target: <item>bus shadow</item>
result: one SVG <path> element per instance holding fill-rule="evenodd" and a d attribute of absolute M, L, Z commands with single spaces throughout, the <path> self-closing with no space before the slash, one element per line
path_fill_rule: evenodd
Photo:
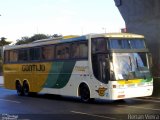
<path fill-rule="evenodd" d="M 142 101 L 138 101 L 133 99 L 129 99 L 115 100 L 108 100 L 96 99 L 92 101 L 85 103 L 81 101 L 80 97 L 63 96 L 59 95 L 47 94 L 35 94 L 37 95 L 24 96 L 26 97 L 42 99 L 48 100 L 61 101 L 73 103 L 77 103 L 90 104 L 105 105 L 133 105 L 146 104 L 146 102 Z"/>
<path fill-rule="evenodd" d="M 18 100 L 23 99 L 31 98 L 37 99 L 48 100 L 53 101 L 68 102 L 73 103 L 86 104 L 90 104 L 105 105 L 138 105 L 145 104 L 148 102 L 146 101 L 138 101 L 133 99 L 135 98 L 131 99 L 117 100 L 106 100 L 96 99 L 93 101 L 86 103 L 82 102 L 80 98 L 81 97 L 77 97 L 63 96 L 59 95 L 47 94 L 37 93 L 39 94 L 32 94 L 28 96 L 18 96 L 16 93 L 16 91 L 5 91 L 5 94 L 3 91 L 3 95 L 2 93 L 1 98 L 10 99 L 17 99 L 15 100 L 20 99 Z M 4 91 L 3 89 L 0 90 Z"/>

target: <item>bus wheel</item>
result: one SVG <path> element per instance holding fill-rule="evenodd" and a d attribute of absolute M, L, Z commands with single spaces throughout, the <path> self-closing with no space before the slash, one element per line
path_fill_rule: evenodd
<path fill-rule="evenodd" d="M 23 92 L 25 96 L 28 96 L 29 94 L 29 86 L 27 82 L 25 81 L 23 84 Z"/>
<path fill-rule="evenodd" d="M 19 81 L 17 81 L 16 84 L 16 88 L 18 96 L 22 96 L 23 94 L 23 90 L 21 85 Z"/>
<path fill-rule="evenodd" d="M 82 84 L 80 87 L 80 96 L 82 101 L 85 102 L 89 102 L 90 100 L 90 92 L 88 86 L 86 84 Z"/>

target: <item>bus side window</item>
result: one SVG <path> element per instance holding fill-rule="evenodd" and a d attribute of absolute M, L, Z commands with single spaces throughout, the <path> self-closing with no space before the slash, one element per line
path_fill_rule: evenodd
<path fill-rule="evenodd" d="M 70 47 L 69 46 L 65 46 L 64 50 L 65 50 L 64 58 L 67 59 L 71 58 L 70 57 Z"/>
<path fill-rule="evenodd" d="M 18 52 L 18 61 L 23 62 L 28 60 L 28 50 L 26 49 L 19 49 Z"/>
<path fill-rule="evenodd" d="M 11 62 L 17 62 L 18 58 L 18 54 L 17 50 L 11 50 L 10 53 L 10 57 L 9 55 L 10 61 Z"/>
<path fill-rule="evenodd" d="M 81 58 L 87 58 L 88 56 L 88 48 L 87 43 L 82 43 L 79 45 L 80 57 Z"/>
<path fill-rule="evenodd" d="M 42 49 L 42 59 L 45 60 L 50 60 L 54 59 L 54 46 L 53 45 L 51 46 L 43 46 Z"/>
<path fill-rule="evenodd" d="M 11 51 L 5 51 L 4 54 L 4 62 L 7 63 L 9 62 L 9 52 Z"/>
<path fill-rule="evenodd" d="M 40 54 L 41 52 L 40 48 L 30 48 L 29 52 L 30 58 L 30 60 L 40 60 L 41 56 Z"/>
<path fill-rule="evenodd" d="M 106 50 L 106 46 L 107 46 L 105 38 L 94 38 L 96 39 L 92 39 L 92 53 L 101 52 L 107 51 Z"/>
<path fill-rule="evenodd" d="M 79 58 L 79 47 L 78 43 L 73 43 L 72 46 L 72 58 Z"/>
<path fill-rule="evenodd" d="M 79 42 L 75 43 L 73 43 L 72 46 L 72 58 L 87 58 L 88 56 L 88 46 L 86 42 L 77 43 Z"/>
<path fill-rule="evenodd" d="M 56 47 L 56 59 L 61 59 L 61 60 L 65 59 L 69 59 L 70 57 L 70 44 L 66 43 L 68 44 L 64 44 L 58 45 Z"/>
<path fill-rule="evenodd" d="M 63 45 L 63 58 L 65 59 L 69 59 L 70 57 L 70 44 L 66 43 L 68 44 Z"/>
<path fill-rule="evenodd" d="M 56 50 L 56 59 L 62 59 L 62 51 L 57 49 Z"/>
<path fill-rule="evenodd" d="M 62 57 L 61 53 L 62 54 L 61 48 L 58 44 L 58 46 L 56 46 L 56 59 L 61 59 L 61 55 Z"/>

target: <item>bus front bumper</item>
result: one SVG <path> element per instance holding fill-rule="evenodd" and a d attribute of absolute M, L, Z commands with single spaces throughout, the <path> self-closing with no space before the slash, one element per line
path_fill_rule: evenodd
<path fill-rule="evenodd" d="M 138 87 L 123 89 L 124 88 L 119 89 L 121 88 L 116 88 L 110 89 L 111 94 L 110 95 L 110 99 L 113 100 L 124 99 L 129 98 L 142 97 L 147 96 L 151 96 L 153 92 L 153 86 L 144 86 L 142 87 Z"/>

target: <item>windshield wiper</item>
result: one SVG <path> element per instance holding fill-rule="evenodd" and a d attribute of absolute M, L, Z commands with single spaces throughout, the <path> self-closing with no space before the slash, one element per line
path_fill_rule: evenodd
<path fill-rule="evenodd" d="M 132 70 L 132 63 L 130 55 L 129 57 L 130 64 L 131 72 Z"/>

